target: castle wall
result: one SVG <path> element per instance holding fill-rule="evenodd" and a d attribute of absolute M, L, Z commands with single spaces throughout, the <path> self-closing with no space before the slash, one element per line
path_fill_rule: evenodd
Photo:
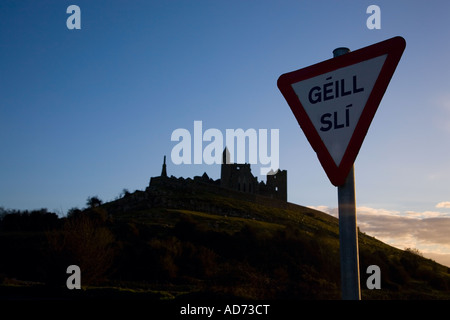
<path fill-rule="evenodd" d="M 210 205 L 208 201 L 200 202 L 194 200 L 187 202 L 183 199 L 187 196 L 189 199 L 189 194 L 203 191 L 220 196 L 229 197 L 235 199 L 253 202 L 269 207 L 275 206 L 279 208 L 290 208 L 292 204 L 276 197 L 268 197 L 261 194 L 244 192 L 228 188 L 221 187 L 219 180 L 210 180 L 206 182 L 199 179 L 181 178 L 176 178 L 172 176 L 171 178 L 152 177 L 150 184 L 145 193 L 149 194 L 148 201 L 149 207 L 155 207 L 178 208 L 181 206 L 188 210 L 195 210 L 208 212 L 216 214 L 226 214 L 232 216 L 245 216 L 246 212 L 242 212 L 238 209 L 232 209 L 217 208 Z M 171 196 L 174 191 L 180 199 L 179 203 Z"/>
<path fill-rule="evenodd" d="M 233 190 L 241 193 L 259 195 L 273 199 L 277 199 L 283 201 L 287 201 L 287 170 L 279 170 L 275 173 L 271 172 L 267 176 L 266 183 L 258 181 L 257 177 L 253 176 L 250 164 L 244 164 L 228 163 L 230 162 L 228 149 L 224 149 L 222 160 L 220 180 L 215 181 L 209 178 L 205 172 L 201 177 L 194 177 L 195 182 L 218 186 L 228 190 Z M 186 179 L 173 177 L 168 178 L 166 169 L 165 156 L 162 169 L 162 173 L 160 177 L 152 177 L 149 186 L 164 185 L 167 183 L 172 184 L 187 181 L 192 179 Z"/>

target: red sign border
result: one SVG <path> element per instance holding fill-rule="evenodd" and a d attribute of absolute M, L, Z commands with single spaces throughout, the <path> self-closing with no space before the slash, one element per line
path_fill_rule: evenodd
<path fill-rule="evenodd" d="M 347 176 L 358 154 L 369 127 L 384 94 L 396 68 L 406 46 L 406 42 L 404 38 L 398 36 L 322 62 L 310 66 L 305 68 L 284 74 L 280 76 L 277 82 L 277 86 L 285 98 L 292 111 L 309 142 L 315 151 L 320 162 L 332 184 L 338 186 L 344 184 Z M 292 84 L 342 68 L 374 58 L 386 54 L 388 55 L 381 69 L 380 73 L 368 98 L 366 105 L 363 110 L 339 166 L 336 165 L 293 89 Z"/>

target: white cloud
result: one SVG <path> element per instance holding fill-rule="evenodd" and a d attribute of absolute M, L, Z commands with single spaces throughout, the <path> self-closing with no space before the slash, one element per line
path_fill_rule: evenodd
<path fill-rule="evenodd" d="M 438 208 L 450 208 L 450 201 L 446 201 L 438 203 L 435 207 Z"/>
<path fill-rule="evenodd" d="M 450 250 L 450 217 L 444 213 L 433 211 L 425 211 L 421 212 L 409 211 L 401 212 L 399 211 L 367 207 L 357 207 L 357 223 L 361 231 L 377 238 L 384 242 L 404 250 L 407 247 L 416 248 L 423 252 L 425 256 L 434 259 L 438 262 L 450 266 L 449 262 Z M 338 216 L 338 209 L 325 206 L 316 206 L 311 208 L 325 212 L 336 217 Z"/>
<path fill-rule="evenodd" d="M 405 211 L 405 212 L 409 217 L 420 218 L 424 219 L 425 218 L 442 217 L 444 214 L 440 212 L 434 211 L 425 211 L 421 212 L 409 211 Z"/>
<path fill-rule="evenodd" d="M 387 215 L 391 216 L 393 215 L 397 215 L 401 212 L 397 211 L 383 209 L 379 209 L 362 206 L 361 207 L 357 207 L 357 214 L 362 214 L 381 215 Z"/>

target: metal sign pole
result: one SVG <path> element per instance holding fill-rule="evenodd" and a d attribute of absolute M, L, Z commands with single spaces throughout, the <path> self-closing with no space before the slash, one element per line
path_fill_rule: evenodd
<path fill-rule="evenodd" d="M 359 258 L 358 245 L 358 238 L 356 216 L 355 183 L 354 182 L 354 166 L 352 166 L 344 184 L 338 187 L 338 200 L 339 222 L 340 254 L 341 284 L 342 299 L 347 300 L 361 300 L 360 287 Z M 335 57 L 348 53 L 350 49 L 342 47 L 334 50 L 332 55 Z"/>
<path fill-rule="evenodd" d="M 358 240 L 356 216 L 355 186 L 354 183 L 354 167 L 352 167 L 344 184 L 338 187 L 339 234 L 340 246 L 341 287 L 342 293 L 342 299 L 347 300 L 361 300 L 360 287 L 359 258 L 358 247 Z"/>

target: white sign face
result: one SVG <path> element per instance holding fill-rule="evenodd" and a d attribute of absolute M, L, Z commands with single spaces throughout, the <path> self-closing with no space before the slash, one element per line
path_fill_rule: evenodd
<path fill-rule="evenodd" d="M 336 165 L 339 166 L 361 115 L 387 56 L 386 54 L 327 73 L 292 84 L 292 88 L 297 95 L 305 110 Z"/>

